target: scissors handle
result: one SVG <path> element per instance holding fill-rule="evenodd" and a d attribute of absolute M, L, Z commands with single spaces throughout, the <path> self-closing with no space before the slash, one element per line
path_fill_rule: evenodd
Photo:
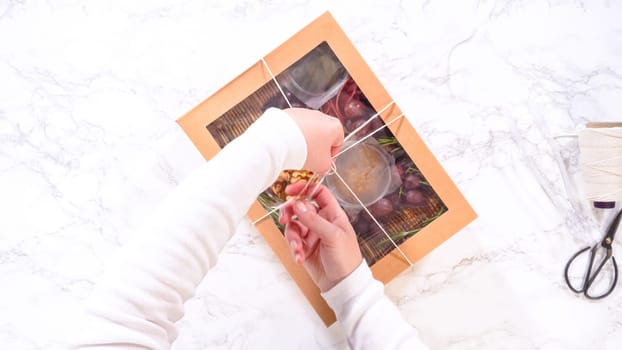
<path fill-rule="evenodd" d="M 589 294 L 589 290 L 592 285 L 594 281 L 596 276 L 604 265 L 609 259 L 609 258 L 605 258 L 599 265 L 599 266 L 591 279 L 590 278 L 589 284 L 584 292 L 586 298 L 594 300 L 601 299 L 607 296 L 612 293 L 617 283 L 618 275 L 618 267 L 616 262 L 615 257 L 611 256 L 610 258 L 614 267 L 613 279 L 609 288 L 608 291 L 601 295 L 595 296 Z"/>
<path fill-rule="evenodd" d="M 567 263 L 565 268 L 564 275 L 566 283 L 571 290 L 576 293 L 583 293 L 586 298 L 594 300 L 601 299 L 609 295 L 614 289 L 616 285 L 618 277 L 618 269 L 616 261 L 612 254 L 612 249 L 607 249 L 606 255 L 600 262 L 597 267 L 593 270 L 595 257 L 600 245 L 598 244 L 592 247 L 587 247 L 580 250 L 571 257 Z M 607 291 L 600 295 L 593 295 L 589 293 L 590 288 L 598 275 L 604 266 L 610 259 L 614 267 L 613 278 L 611 285 Z M 575 288 L 570 282 L 569 275 L 569 271 L 576 258 L 588 250 L 590 251 L 589 261 L 587 266 L 587 270 L 584 277 L 582 285 L 578 288 Z"/>
<path fill-rule="evenodd" d="M 585 291 L 585 287 L 586 281 L 584 277 L 583 283 L 580 289 L 574 287 L 571 283 L 569 277 L 569 271 L 572 264 L 573 264 L 577 257 L 584 253 L 584 252 L 589 250 L 592 248 L 589 246 L 580 250 L 571 257 L 568 261 L 565 267 L 564 274 L 565 280 L 567 285 L 573 292 L 578 293 L 582 293 Z M 593 261 L 593 257 L 591 257 L 590 261 Z M 588 266 L 588 272 L 590 268 Z M 589 277 L 587 273 L 586 275 L 588 277 Z"/>

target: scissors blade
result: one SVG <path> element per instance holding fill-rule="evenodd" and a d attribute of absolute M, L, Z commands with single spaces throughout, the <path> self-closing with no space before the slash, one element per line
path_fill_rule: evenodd
<path fill-rule="evenodd" d="M 620 210 L 611 223 L 608 228 L 605 236 L 602 242 L 601 243 L 602 246 L 606 248 L 610 248 L 612 246 L 613 240 L 618 229 L 620 222 L 622 218 L 622 210 Z"/>

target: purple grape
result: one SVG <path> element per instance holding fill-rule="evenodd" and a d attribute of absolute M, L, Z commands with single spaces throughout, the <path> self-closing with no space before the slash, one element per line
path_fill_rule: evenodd
<path fill-rule="evenodd" d="M 399 165 L 405 170 L 409 168 L 410 167 L 414 166 L 414 164 L 410 158 L 406 157 L 404 157 L 398 162 L 396 163 Z"/>
<path fill-rule="evenodd" d="M 397 172 L 398 175 L 401 180 L 404 176 L 404 171 L 405 171 L 404 167 L 400 164 L 399 163 L 395 165 L 394 168 Z"/>
<path fill-rule="evenodd" d="M 350 132 L 354 131 L 356 129 L 365 123 L 365 119 L 359 118 L 349 123 L 346 120 L 346 130 Z M 362 137 L 366 135 L 370 132 L 370 128 L 369 124 L 368 124 L 355 134 L 359 137 Z"/>
<path fill-rule="evenodd" d="M 402 199 L 398 192 L 395 192 L 385 197 L 386 199 L 390 200 L 394 208 L 396 208 L 400 207 L 402 200 Z"/>
<path fill-rule="evenodd" d="M 404 157 L 406 154 L 405 150 L 403 148 L 399 147 L 397 150 L 393 150 L 391 153 L 394 158 L 397 159 Z"/>
<path fill-rule="evenodd" d="M 405 176 L 403 180 L 403 184 L 405 189 L 410 190 L 417 188 L 420 184 L 420 178 L 413 174 L 410 174 Z"/>
<path fill-rule="evenodd" d="M 358 118 L 364 116 L 365 112 L 366 112 L 366 108 L 362 102 L 357 99 L 353 99 L 347 103 L 344 107 L 343 110 L 345 118 L 349 119 Z"/>
<path fill-rule="evenodd" d="M 359 221 L 364 222 L 368 224 L 372 222 L 373 221 L 371 217 L 365 210 L 361 210 L 357 215 L 356 217 L 356 221 Z"/>
<path fill-rule="evenodd" d="M 424 194 L 419 191 L 415 190 L 410 190 L 405 193 L 405 199 L 407 203 L 412 204 L 422 204 L 425 200 Z"/>
<path fill-rule="evenodd" d="M 354 229 L 357 234 L 362 235 L 366 234 L 369 230 L 370 225 L 368 224 L 370 223 L 363 221 L 365 220 L 359 220 L 354 223 L 353 226 Z"/>
<path fill-rule="evenodd" d="M 372 129 L 374 130 L 378 129 L 383 126 L 384 122 L 383 124 L 382 118 L 381 120 L 380 117 L 375 117 L 370 123 Z"/>
<path fill-rule="evenodd" d="M 357 234 L 363 236 L 370 231 L 372 223 L 372 218 L 366 211 L 362 210 L 353 218 L 352 223 L 354 229 Z"/>
<path fill-rule="evenodd" d="M 383 217 L 389 215 L 393 210 L 393 206 L 390 200 L 385 198 L 382 198 L 376 202 L 369 207 L 371 214 L 377 217 Z"/>

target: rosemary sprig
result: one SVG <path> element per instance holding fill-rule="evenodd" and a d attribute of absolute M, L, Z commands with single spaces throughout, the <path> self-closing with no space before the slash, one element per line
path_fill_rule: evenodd
<path fill-rule="evenodd" d="M 408 174 L 421 174 L 419 170 L 414 166 L 410 166 L 406 169 L 405 173 Z"/>
<path fill-rule="evenodd" d="M 420 179 L 419 183 L 422 185 L 431 186 L 426 180 L 423 180 L 423 176 L 420 171 L 419 169 L 418 169 L 414 166 L 410 166 L 405 170 L 405 174 L 414 174 L 419 175 Z"/>
<path fill-rule="evenodd" d="M 394 145 L 399 144 L 396 138 L 397 137 L 390 137 L 388 138 L 378 138 L 377 140 L 379 144 L 383 146 Z"/>
<path fill-rule="evenodd" d="M 257 198 L 261 206 L 269 213 L 272 209 L 273 211 L 274 200 L 271 196 L 265 193 L 261 193 Z M 276 225 L 279 229 L 279 230 L 283 232 L 284 230 L 284 226 L 279 223 L 279 211 L 275 211 L 270 214 L 271 218 Z"/>

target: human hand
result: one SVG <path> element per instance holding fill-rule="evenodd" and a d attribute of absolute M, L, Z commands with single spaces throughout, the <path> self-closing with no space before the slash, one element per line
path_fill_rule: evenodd
<path fill-rule="evenodd" d="M 362 257 L 355 233 L 345 213 L 340 207 L 336 200 L 326 187 L 319 185 L 312 198 L 317 204 L 317 208 L 309 202 L 304 200 L 297 200 L 285 205 L 281 210 L 280 222 L 285 225 L 285 237 L 289 243 L 293 256 L 297 263 L 304 265 L 313 280 L 322 292 L 328 291 L 358 267 L 362 261 Z M 287 187 L 286 194 L 294 196 L 299 196 L 304 187 L 304 183 L 298 182 Z M 298 219 L 293 219 L 295 214 Z"/>
<path fill-rule="evenodd" d="M 330 168 L 333 162 L 332 157 L 337 154 L 343 145 L 344 133 L 342 125 L 338 119 L 315 110 L 300 108 L 291 108 L 283 110 L 297 123 L 305 138 L 307 146 L 307 158 L 303 167 L 305 169 L 322 174 L 327 172 Z"/>

